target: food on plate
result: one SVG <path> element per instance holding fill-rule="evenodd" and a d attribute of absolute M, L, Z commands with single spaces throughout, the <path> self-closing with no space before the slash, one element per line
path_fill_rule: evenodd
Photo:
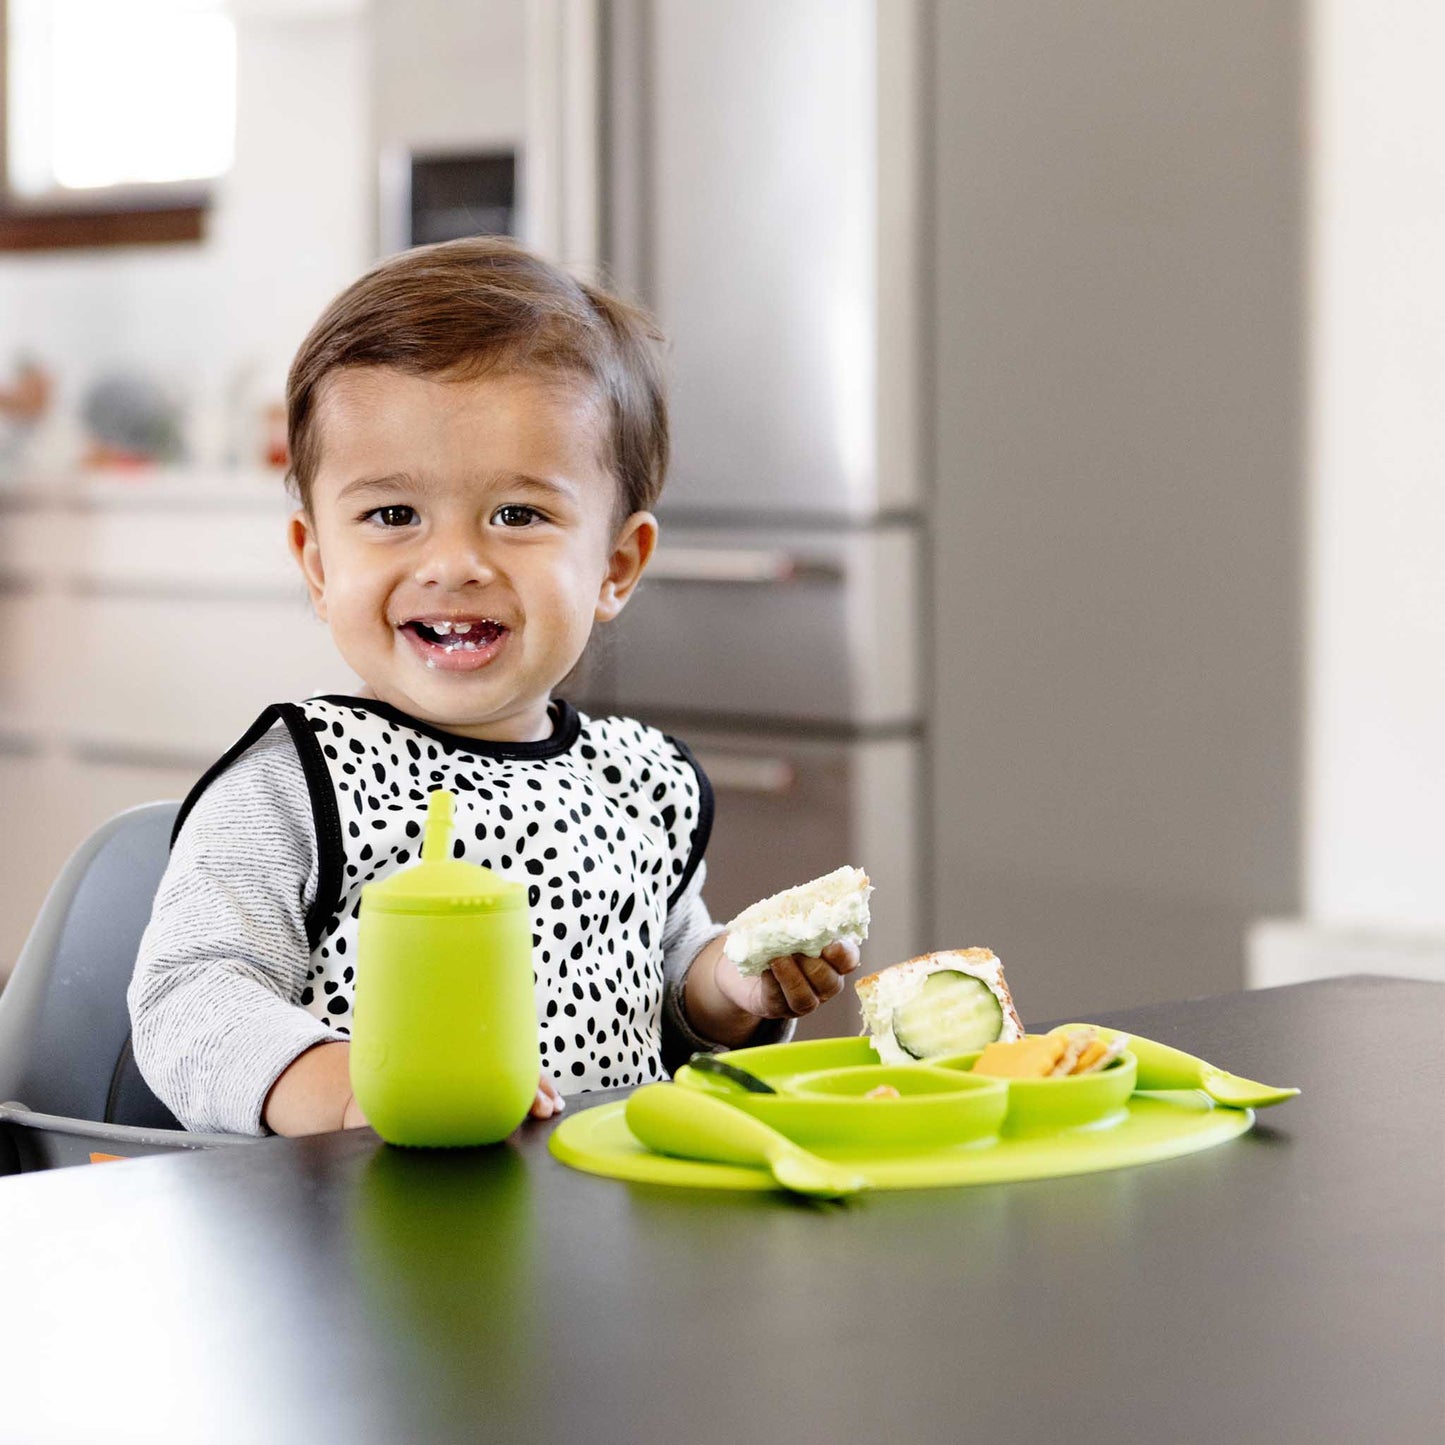
<path fill-rule="evenodd" d="M 845 865 L 815 880 L 785 890 L 748 906 L 729 925 L 724 951 L 745 977 L 759 976 L 773 959 L 792 954 L 819 955 L 828 944 L 841 940 L 863 941 L 868 934 L 870 882 L 864 870 Z"/>
<path fill-rule="evenodd" d="M 991 1043 L 984 1048 L 973 1066 L 974 1072 L 995 1077 L 1016 1078 L 1054 1078 L 1071 1077 L 1100 1071 L 1121 1054 L 1129 1041 L 1125 1035 L 1116 1035 L 1107 1040 L 1091 1027 L 1083 1027 L 1060 1033 L 1025 1037 L 1014 1041 Z"/>
<path fill-rule="evenodd" d="M 1069 1067 L 1065 1072 L 1071 1076 L 1096 1072 L 1106 1067 L 1124 1051 L 1130 1041 L 1127 1035 L 1115 1034 L 1107 1038 L 1092 1026 L 1083 1026 L 1064 1031 L 1063 1036 L 1070 1041 Z"/>
<path fill-rule="evenodd" d="M 866 1032 L 883 1063 L 902 1063 L 975 1051 L 996 1040 L 1017 1040 L 1024 1033 L 998 958 L 986 947 L 932 953 L 902 962 L 859 980 L 856 986 Z"/>
<path fill-rule="evenodd" d="M 997 1077 L 1016 1078 L 1042 1078 L 1051 1076 L 1065 1060 L 1068 1046 L 1063 1036 L 1043 1035 L 1006 1042 L 992 1042 L 983 1049 L 974 1065 L 974 1072 Z"/>
<path fill-rule="evenodd" d="M 864 1099 L 898 1099 L 902 1097 L 901 1093 L 895 1086 L 887 1084 L 881 1084 L 863 1094 Z"/>

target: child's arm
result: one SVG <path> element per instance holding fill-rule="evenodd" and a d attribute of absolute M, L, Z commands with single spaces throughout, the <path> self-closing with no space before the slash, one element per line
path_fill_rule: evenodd
<path fill-rule="evenodd" d="M 263 1121 L 274 1133 L 293 1136 L 325 1132 L 362 1125 L 367 1122 L 351 1090 L 349 1075 L 349 1043 L 334 1042 L 315 1045 L 298 1056 L 279 1076 L 268 1093 L 263 1108 Z"/>
<path fill-rule="evenodd" d="M 316 888 L 314 828 L 301 764 L 284 729 L 273 729 L 213 781 L 198 799 L 178 837 L 143 937 L 128 995 L 136 1060 L 151 1087 L 188 1129 L 261 1134 L 267 1095 L 293 1062 L 319 1044 L 333 1046 L 333 1033 L 298 1004 L 311 963 L 305 913 Z"/>
<path fill-rule="evenodd" d="M 762 1019 L 792 1019 L 810 1013 L 842 990 L 844 976 L 859 967 L 858 945 L 847 939 L 825 945 L 820 956 L 790 955 L 773 959 L 766 970 L 756 978 L 744 978 L 723 951 L 727 934 L 717 936 L 698 953 L 684 980 L 682 1008 L 695 1030 L 728 1047 L 737 1047 L 749 1041 Z"/>

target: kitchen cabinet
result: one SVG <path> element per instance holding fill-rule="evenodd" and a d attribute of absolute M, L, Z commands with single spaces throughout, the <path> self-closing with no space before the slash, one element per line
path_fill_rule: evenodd
<path fill-rule="evenodd" d="M 73 848 L 107 816 L 142 802 L 182 796 L 266 704 L 318 691 L 352 691 L 356 685 L 315 617 L 285 545 L 285 520 L 292 506 L 277 475 L 175 472 L 136 478 L 50 478 L 0 491 L 0 815 L 0 977 L 7 975 L 48 886 Z"/>

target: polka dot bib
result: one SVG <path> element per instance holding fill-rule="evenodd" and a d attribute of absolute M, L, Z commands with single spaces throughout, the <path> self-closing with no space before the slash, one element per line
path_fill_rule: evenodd
<path fill-rule="evenodd" d="M 377 700 L 330 696 L 270 708 L 195 790 L 279 718 L 286 723 L 302 760 L 316 823 L 319 879 L 317 897 L 306 918 L 312 959 L 299 1003 L 341 1037 L 349 1036 L 362 886 L 418 859 L 429 792 L 444 787 L 456 795 L 452 854 L 526 885 L 532 918 L 534 974 L 543 1063 L 569 1091 L 628 1086 L 665 1076 L 659 1049 L 663 974 L 663 935 L 668 909 L 685 888 L 703 855 L 711 820 L 711 790 L 684 744 L 628 718 L 587 719 L 566 703 L 552 703 L 553 737 L 536 743 L 487 743 L 432 728 Z"/>

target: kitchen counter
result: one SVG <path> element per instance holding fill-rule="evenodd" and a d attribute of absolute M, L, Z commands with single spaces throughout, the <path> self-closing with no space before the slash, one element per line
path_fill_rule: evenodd
<path fill-rule="evenodd" d="M 551 1124 L 531 1122 L 494 1150 L 429 1153 L 387 1149 L 367 1130 L 0 1180 L 0 1232 L 5 1240 L 0 1337 L 10 1388 L 1 1434 L 16 1439 L 347 1441 L 812 1442 L 862 1440 L 1041 1442 L 1435 1442 L 1445 1427 L 1445 1130 L 1445 985 L 1372 978 L 1340 980 L 1149 1008 L 1107 1019 L 1304 1094 L 1262 1116 L 1251 1134 L 1201 1154 L 1127 1170 L 1022 1184 L 867 1196 L 841 1206 L 806 1203 L 781 1195 L 689 1192 L 619 1183 L 566 1170 L 545 1151 Z"/>

